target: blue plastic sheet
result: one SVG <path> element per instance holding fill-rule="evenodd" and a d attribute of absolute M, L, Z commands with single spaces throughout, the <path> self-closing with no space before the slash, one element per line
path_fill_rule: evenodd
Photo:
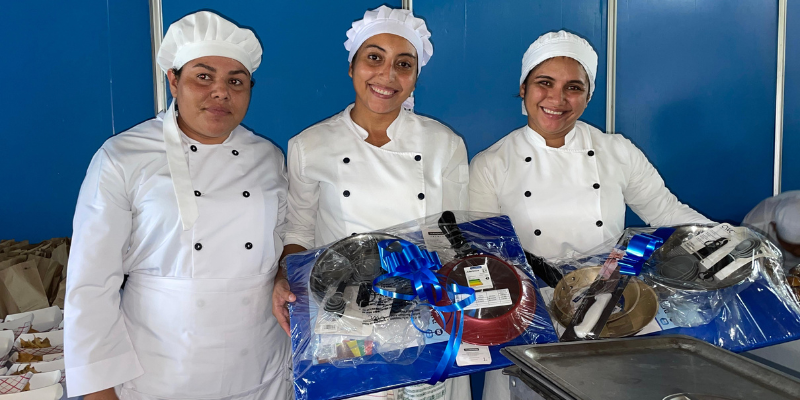
<path fill-rule="evenodd" d="M 290 306 L 294 386 L 296 398 L 300 400 L 329 399 L 339 399 L 426 382 L 430 379 L 445 350 L 447 335 L 435 326 L 430 327 L 439 333 L 438 338 L 425 338 L 426 344 L 405 349 L 388 361 L 380 354 L 359 357 L 359 362 L 346 364 L 320 363 L 313 358 L 317 341 L 313 328 L 318 310 L 309 282 L 314 264 L 328 246 L 288 256 L 285 261 L 291 290 L 299 299 Z M 524 253 L 509 218 L 497 215 L 456 212 L 459 222 L 459 226 L 468 240 L 482 252 L 497 256 L 519 268 L 535 282 L 535 278 L 526 261 Z M 498 351 L 505 346 L 539 343 L 549 343 L 559 341 L 537 287 L 535 313 L 532 323 L 517 338 L 505 343 L 489 347 L 492 363 L 488 365 L 475 365 L 463 367 L 453 366 L 450 377 L 503 368 L 513 364 Z M 438 214 L 427 218 L 383 230 L 383 232 L 425 247 L 425 239 L 422 231 L 429 231 L 437 226 Z M 444 256 L 443 263 L 447 263 L 446 252 L 441 252 Z"/>
<path fill-rule="evenodd" d="M 734 352 L 742 352 L 800 339 L 800 306 L 785 281 L 780 250 L 764 236 L 748 228 L 725 226 L 738 232 L 739 240 L 750 240 L 758 244 L 758 248 L 737 258 L 747 265 L 730 276 L 727 282 L 712 280 L 710 284 L 690 279 L 684 283 L 664 278 L 663 267 L 667 261 L 686 252 L 682 245 L 713 229 L 724 227 L 720 226 L 677 226 L 677 230 L 645 264 L 640 279 L 657 293 L 660 307 L 656 320 L 667 318 L 660 331 L 647 333 L 647 335 L 660 335 L 681 334 L 691 336 Z M 568 260 L 553 261 L 565 275 L 578 269 L 600 265 L 614 247 L 624 248 L 629 238 L 637 234 L 654 232 L 657 228 L 628 228 L 621 238 L 598 247 L 589 255 L 577 256 Z M 704 251 L 703 258 L 716 251 L 714 242 L 701 242 L 710 247 Z M 684 280 L 690 270 L 677 272 Z M 725 253 L 722 249 L 723 241 L 719 241 L 716 248 Z M 705 266 L 694 272 L 703 274 Z"/>

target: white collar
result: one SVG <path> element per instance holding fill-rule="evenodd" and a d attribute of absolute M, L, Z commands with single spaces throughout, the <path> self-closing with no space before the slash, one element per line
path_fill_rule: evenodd
<path fill-rule="evenodd" d="M 533 145 L 537 147 L 548 147 L 546 144 L 546 140 L 539 133 L 532 129 L 529 125 L 525 125 L 524 130 L 524 134 Z M 552 149 L 558 149 L 569 150 L 576 136 L 577 122 L 573 128 L 565 137 L 565 144 L 561 147 Z"/>
<path fill-rule="evenodd" d="M 221 143 L 217 144 L 205 144 L 198 141 L 188 136 L 178 127 L 178 131 L 180 135 L 182 143 L 187 146 L 192 144 L 197 145 L 207 145 L 212 146 L 219 145 L 223 145 L 227 147 L 232 144 L 236 140 L 232 138 L 236 135 L 237 128 L 234 128 L 227 138 Z"/>
<path fill-rule="evenodd" d="M 365 129 L 353 121 L 351 116 L 351 112 L 354 107 L 354 103 L 351 104 L 343 111 L 342 116 L 346 124 L 351 127 L 351 129 L 363 142 L 368 138 L 369 134 Z M 400 130 L 399 128 L 408 112 L 401 107 L 401 110 L 396 119 L 391 123 L 387 129 L 387 135 L 391 141 L 395 141 L 400 136 Z"/>

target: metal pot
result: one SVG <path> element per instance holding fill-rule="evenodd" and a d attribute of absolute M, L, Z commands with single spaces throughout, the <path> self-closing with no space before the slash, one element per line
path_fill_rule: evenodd
<path fill-rule="evenodd" d="M 317 258 L 309 278 L 309 288 L 318 302 L 322 301 L 330 287 L 336 287 L 342 284 L 358 284 L 367 282 L 371 283 L 373 279 L 383 274 L 377 243 L 384 240 L 399 240 L 397 236 L 376 232 L 353 235 L 340 240 L 332 244 Z"/>
<path fill-rule="evenodd" d="M 688 225 L 675 228 L 675 232 L 666 240 L 664 244 L 655 251 L 647 262 L 645 267 L 649 272 L 648 277 L 657 283 L 668 287 L 685 291 L 705 291 L 723 289 L 740 284 L 750 276 L 754 266 L 749 263 L 721 281 L 708 281 L 701 279 L 700 274 L 696 273 L 692 279 L 677 279 L 680 272 L 676 274 L 666 274 L 663 266 L 680 262 L 685 265 L 684 260 L 688 263 L 694 258 L 699 263 L 699 258 L 692 255 L 687 255 L 679 250 L 682 244 L 696 236 L 713 228 L 709 226 L 697 225 Z"/>
<path fill-rule="evenodd" d="M 601 334 L 604 338 L 615 338 L 635 335 L 654 319 L 657 313 L 658 301 L 655 291 L 634 277 L 624 290 L 619 307 L 609 318 Z M 566 275 L 556 286 L 551 309 L 553 316 L 566 328 L 573 318 L 575 301 L 587 290 L 595 280 L 602 267 L 597 266 L 578 269 Z"/>
<path fill-rule="evenodd" d="M 439 221 L 440 226 L 458 256 L 438 272 L 448 278 L 448 282 L 454 282 L 462 286 L 469 287 L 465 270 L 471 267 L 484 266 L 488 269 L 494 286 L 490 289 L 477 289 L 476 292 L 493 291 L 507 289 L 511 300 L 510 305 L 481 308 L 464 311 L 464 325 L 462 340 L 467 343 L 478 345 L 497 345 L 513 340 L 527 330 L 535 317 L 536 301 L 535 287 L 530 277 L 517 267 L 494 255 L 484 254 L 473 248 L 460 231 L 452 212 L 445 211 Z M 435 319 L 449 334 L 452 326 L 451 321 L 457 313 L 444 313 L 444 321 L 435 313 Z M 446 298 L 436 304 L 441 306 L 452 304 L 452 299 Z"/>

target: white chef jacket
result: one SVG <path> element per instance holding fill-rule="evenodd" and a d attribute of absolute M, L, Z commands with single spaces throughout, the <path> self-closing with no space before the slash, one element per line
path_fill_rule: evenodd
<path fill-rule="evenodd" d="M 369 133 L 351 119 L 352 104 L 341 113 L 309 128 L 290 140 L 287 159 L 289 175 L 289 200 L 285 243 L 311 248 L 327 244 L 352 234 L 377 230 L 447 210 L 467 210 L 469 198 L 468 193 L 469 172 L 466 148 L 462 139 L 445 126 L 434 120 L 403 110 L 386 130 L 391 141 L 379 148 L 366 142 Z M 468 377 L 463 376 L 447 380 L 443 386 L 424 391 L 430 399 L 467 400 L 471 398 Z"/>
<path fill-rule="evenodd" d="M 289 353 L 288 339 L 270 312 L 272 284 L 282 246 L 281 232 L 285 219 L 287 184 L 283 155 L 274 145 L 239 125 L 221 145 L 205 145 L 180 134 L 200 216 L 191 230 L 183 230 L 166 154 L 161 115 L 107 140 L 92 160 L 80 192 L 74 220 L 74 234 L 70 256 L 65 304 L 65 363 L 70 398 L 123 384 L 121 398 L 162 398 L 152 392 L 162 378 L 183 398 L 247 398 L 253 387 L 284 373 Z M 180 336 L 174 347 L 174 357 L 197 358 L 146 382 L 142 380 L 161 367 L 157 357 L 170 358 L 169 348 L 164 356 L 145 343 L 169 339 L 147 335 L 165 327 Z M 259 328 L 243 339 L 231 331 L 205 339 L 203 346 L 215 349 L 192 355 L 194 336 L 242 323 Z M 156 294 L 175 289 L 179 294 L 167 302 L 143 308 L 134 302 L 136 292 Z M 237 376 L 237 364 L 257 368 L 255 381 Z M 247 281 L 238 295 L 218 296 Z M 131 276 L 121 297 L 119 289 L 125 273 Z M 205 386 L 214 388 L 205 394 L 191 391 Z M 168 282 L 155 290 L 148 284 L 157 281 Z M 190 288 L 200 286 L 202 293 L 191 293 Z M 188 322 L 196 329 L 178 329 Z M 285 383 L 280 391 L 287 392 L 291 386 Z"/>
<path fill-rule="evenodd" d="M 624 230 L 625 204 L 629 205 L 647 224 L 661 226 L 690 223 L 711 223 L 708 219 L 682 203 L 666 188 L 663 180 L 641 151 L 627 139 L 618 134 L 606 134 L 579 120 L 574 129 L 566 135 L 564 147 L 556 148 L 547 147 L 544 138 L 527 126 L 516 130 L 473 158 L 470 170 L 470 204 L 472 210 L 505 214 L 510 216 L 524 249 L 548 259 L 556 259 L 584 254 L 607 241 L 618 238 Z M 503 400 L 510 398 L 508 378 L 499 371 L 492 371 L 486 374 L 484 397 Z"/>
<path fill-rule="evenodd" d="M 514 131 L 484 151 L 475 156 L 471 164 L 470 201 L 472 210 L 505 214 L 510 217 L 525 249 L 547 259 L 569 257 L 576 253 L 582 255 L 607 241 L 619 237 L 624 229 L 625 204 L 651 226 L 662 226 L 690 223 L 708 223 L 712 222 L 681 202 L 666 188 L 663 180 L 641 151 L 627 139 L 618 134 L 606 134 L 579 120 L 575 127 L 565 138 L 565 145 L 559 148 L 547 147 L 544 138 L 527 126 Z"/>
<path fill-rule="evenodd" d="M 800 265 L 800 258 L 782 249 L 780 244 L 777 240 L 777 234 L 771 223 L 775 221 L 775 209 L 780 202 L 789 199 L 796 202 L 800 195 L 800 191 L 788 191 L 762 201 L 748 213 L 741 224 L 748 226 L 757 230 L 772 240 L 777 247 L 781 248 L 784 260 L 783 266 L 785 271 Z"/>
<path fill-rule="evenodd" d="M 462 139 L 445 126 L 434 120 L 403 110 L 386 130 L 391 141 L 379 148 L 366 142 L 368 132 L 353 122 L 350 115 L 352 104 L 341 113 L 307 129 L 290 140 L 288 149 L 289 193 L 285 243 L 311 248 L 327 244 L 355 233 L 368 232 L 402 223 L 446 210 L 465 210 L 468 206 L 468 190 L 469 172 L 466 149 Z"/>

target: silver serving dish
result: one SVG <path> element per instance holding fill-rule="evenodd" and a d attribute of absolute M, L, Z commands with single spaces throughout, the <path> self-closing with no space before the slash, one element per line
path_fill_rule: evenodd
<path fill-rule="evenodd" d="M 547 399 L 572 400 L 618 400 L 665 399 L 718 400 L 722 399 L 749 400 L 787 400 L 800 398 L 800 381 L 792 377 L 736 354 L 691 337 L 679 335 L 514 346 L 501 349 L 501 353 L 517 365 L 505 370 L 512 378 L 512 393 L 523 387 L 532 389 Z M 526 393 L 523 398 L 537 398 Z"/>

